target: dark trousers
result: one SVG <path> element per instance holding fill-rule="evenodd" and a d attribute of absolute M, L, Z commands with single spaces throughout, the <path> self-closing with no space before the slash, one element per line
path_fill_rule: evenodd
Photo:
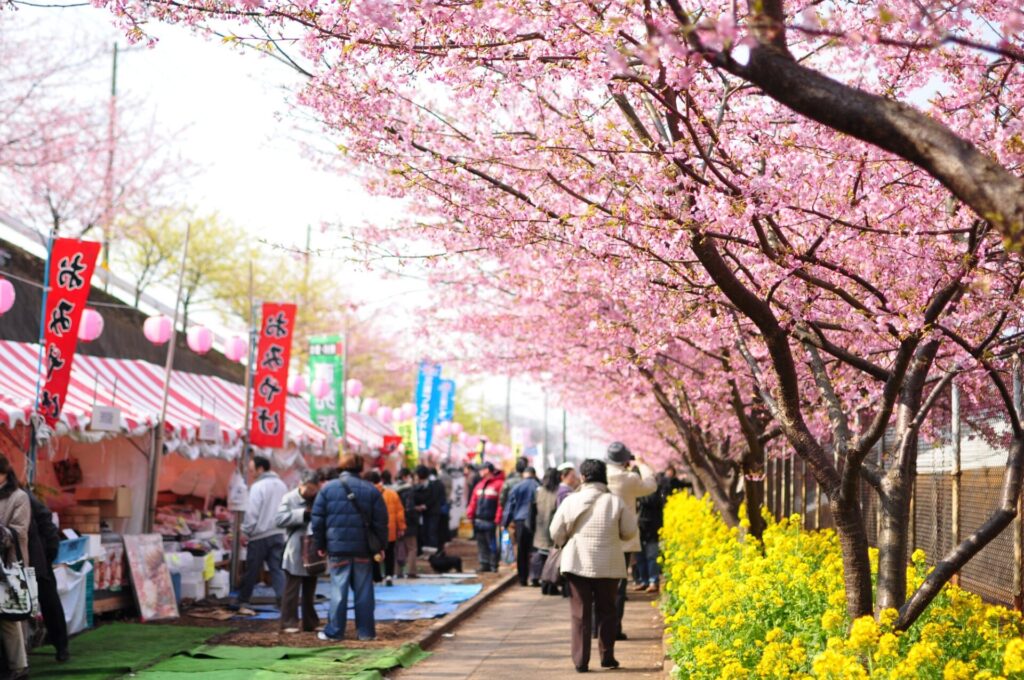
<path fill-rule="evenodd" d="M 429 515 L 423 514 L 421 518 L 422 523 L 420 527 L 419 536 L 419 541 L 421 552 L 424 547 L 429 547 L 437 549 L 441 547 L 439 539 L 440 523 L 440 515 Z"/>
<path fill-rule="evenodd" d="M 615 611 L 617 579 L 596 579 L 583 577 L 573 574 L 564 574 L 570 595 L 571 629 L 571 650 L 573 663 L 577 667 L 588 667 L 591 653 L 592 615 L 596 620 L 598 644 L 601 661 L 614 659 L 614 647 L 618 626 Z"/>
<path fill-rule="evenodd" d="M 302 630 L 307 631 L 314 631 L 319 624 L 319 618 L 314 606 L 317 581 L 317 576 L 298 576 L 286 573 L 284 592 L 282 597 L 280 625 L 281 629 L 298 627 L 299 619 L 299 596 L 301 588 L 301 614 Z"/>
<path fill-rule="evenodd" d="M 515 520 L 516 544 L 516 556 L 518 581 L 520 585 L 527 585 L 529 579 L 530 565 L 530 559 L 533 548 L 533 542 L 534 536 L 533 532 L 528 529 L 525 521 L 519 520 Z"/>
<path fill-rule="evenodd" d="M 478 548 L 479 568 L 485 571 L 498 571 L 498 552 L 496 534 L 494 529 L 475 529 L 474 533 Z"/>
<path fill-rule="evenodd" d="M 617 593 L 615 601 L 617 628 L 616 633 L 622 633 L 622 620 L 624 615 L 627 587 L 629 579 L 627 578 L 619 580 Z M 628 575 L 629 571 L 631 553 L 625 552 L 624 558 Z"/>
<path fill-rule="evenodd" d="M 285 538 L 283 534 L 276 534 L 248 542 L 246 557 L 246 572 L 241 586 L 239 590 L 238 601 L 242 603 L 248 603 L 252 595 L 252 591 L 259 580 L 264 562 L 266 563 L 276 597 L 280 599 L 283 594 L 285 577 L 282 568 L 282 560 L 285 543 Z"/>
<path fill-rule="evenodd" d="M 50 642 L 59 651 L 67 649 L 68 645 L 68 636 L 66 618 L 58 592 L 55 578 L 38 578 L 38 597 L 40 609 Z"/>
<path fill-rule="evenodd" d="M 396 542 L 388 542 L 385 551 L 383 563 L 375 561 L 373 563 L 373 580 L 378 583 L 383 581 L 383 576 L 394 577 L 395 573 L 396 549 Z"/>

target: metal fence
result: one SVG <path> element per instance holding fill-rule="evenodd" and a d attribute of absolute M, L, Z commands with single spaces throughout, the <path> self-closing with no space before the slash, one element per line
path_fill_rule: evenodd
<path fill-rule="evenodd" d="M 931 416 L 932 425 L 919 447 L 917 476 L 912 497 L 909 553 L 918 548 L 925 552 L 930 564 L 943 557 L 961 540 L 976 530 L 998 506 L 1006 461 L 1006 444 L 998 436 L 1004 429 L 997 418 L 979 410 L 961 412 L 959 396 L 953 387 Z M 957 576 L 959 584 L 987 601 L 1021 609 L 1023 576 L 1021 504 L 1018 500 L 1018 515 L 1015 521 L 968 563 Z M 766 467 L 766 507 L 775 518 L 801 513 L 806 529 L 830 528 L 834 525 L 826 502 L 802 460 L 791 458 L 784 460 L 769 460 Z M 870 544 L 877 545 L 879 512 L 877 494 L 866 483 L 861 482 L 861 503 Z M 888 448 L 894 443 L 888 435 L 871 457 L 885 466 Z M 1018 382 L 1014 386 L 1019 408 L 1021 390 Z"/>

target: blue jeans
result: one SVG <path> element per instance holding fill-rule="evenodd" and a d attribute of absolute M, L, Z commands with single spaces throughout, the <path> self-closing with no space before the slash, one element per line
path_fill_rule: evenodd
<path fill-rule="evenodd" d="M 347 621 L 348 592 L 350 587 L 354 594 L 354 609 L 357 636 L 359 640 L 371 640 L 375 638 L 375 627 L 374 614 L 375 602 L 372 578 L 372 563 L 370 558 L 357 558 L 338 556 L 329 556 L 329 565 L 332 584 L 328 624 L 324 630 L 326 636 L 336 639 L 343 639 Z"/>
<path fill-rule="evenodd" d="M 641 552 L 637 553 L 637 574 L 639 583 L 645 583 L 649 585 L 658 585 L 660 574 L 660 566 L 657 561 L 659 553 L 659 541 L 642 542 Z"/>

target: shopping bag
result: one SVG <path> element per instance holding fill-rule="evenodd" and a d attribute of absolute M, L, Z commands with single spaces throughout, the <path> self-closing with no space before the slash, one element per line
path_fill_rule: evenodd
<path fill-rule="evenodd" d="M 515 560 L 515 553 L 511 538 L 507 529 L 503 529 L 501 535 L 501 545 L 500 549 L 501 559 L 507 564 L 512 564 Z"/>

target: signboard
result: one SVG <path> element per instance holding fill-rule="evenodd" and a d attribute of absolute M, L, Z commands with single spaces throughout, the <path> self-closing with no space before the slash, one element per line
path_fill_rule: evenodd
<path fill-rule="evenodd" d="M 94 405 L 89 427 L 92 431 L 113 432 L 118 432 L 121 428 L 121 411 L 116 406 Z"/>
<path fill-rule="evenodd" d="M 310 376 L 314 379 L 322 378 L 330 383 L 331 388 L 327 396 L 321 399 L 310 393 L 310 408 L 311 420 L 327 434 L 339 439 L 343 438 L 345 425 L 344 410 L 345 406 L 343 357 L 344 353 L 344 345 L 339 335 L 310 337 L 309 358 Z"/>
<path fill-rule="evenodd" d="M 256 359 L 252 415 L 250 426 L 250 443 L 254 446 L 282 448 L 284 444 L 287 393 L 286 389 L 296 310 L 294 303 L 263 303 Z"/>
<path fill-rule="evenodd" d="M 61 238 L 53 241 L 48 263 L 49 274 L 45 308 L 42 323 L 41 350 L 43 354 L 41 365 L 45 372 L 42 387 L 37 398 L 36 410 L 51 428 L 58 422 L 71 376 L 72 364 L 78 341 L 78 328 L 91 286 L 91 281 L 100 247 L 100 243 Z"/>
<path fill-rule="evenodd" d="M 452 422 L 454 418 L 455 398 L 456 388 L 455 381 L 450 379 L 438 380 L 437 388 L 438 398 L 438 422 Z"/>
<path fill-rule="evenodd" d="M 398 435 L 402 437 L 402 447 L 404 451 L 405 465 L 411 470 L 415 468 L 419 461 L 419 451 L 417 446 L 415 422 L 411 420 L 396 422 L 395 429 Z"/>
<path fill-rule="evenodd" d="M 420 451 L 426 451 L 431 447 L 433 432 L 437 419 L 439 404 L 439 396 L 438 385 L 440 381 L 441 365 L 424 361 L 420 363 L 415 394 L 416 417 L 415 421 L 416 439 L 417 445 Z"/>

